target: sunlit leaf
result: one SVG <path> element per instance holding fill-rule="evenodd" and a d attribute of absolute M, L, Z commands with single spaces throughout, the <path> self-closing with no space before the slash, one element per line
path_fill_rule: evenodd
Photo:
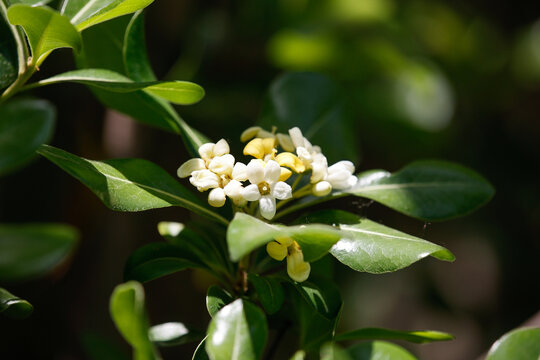
<path fill-rule="evenodd" d="M 37 278 L 48 274 L 67 259 L 72 253 L 77 245 L 78 235 L 77 230 L 70 226 L 58 224 L 48 224 L 32 224 L 0 225 L 0 281 L 19 281 Z"/>
<path fill-rule="evenodd" d="M 380 341 L 375 341 L 371 342 L 365 342 L 352 346 L 346 350 L 353 360 L 385 360 L 389 359 L 394 360 L 416 360 L 418 359 L 403 348 L 397 345 L 391 343 Z"/>
<path fill-rule="evenodd" d="M 11 24 L 16 25 L 21 25 L 25 31 L 32 50 L 32 64 L 39 64 L 54 49 L 67 47 L 72 48 L 78 52 L 81 47 L 81 37 L 79 33 L 71 23 L 68 18 L 49 8 L 45 7 L 33 7 L 29 5 L 21 4 L 12 5 L 8 10 L 8 18 Z"/>
<path fill-rule="evenodd" d="M 124 338 L 134 349 L 134 359 L 141 360 L 148 360 L 161 359 L 151 342 L 148 335 L 149 328 L 148 321 L 145 309 L 145 299 L 144 290 L 141 284 L 135 281 L 131 281 L 126 283 L 116 286 L 111 296 L 110 303 L 110 314 L 118 330 Z"/>
<path fill-rule="evenodd" d="M 437 331 L 426 330 L 420 331 L 401 331 L 379 328 L 363 328 L 337 335 L 334 341 L 360 340 L 373 340 L 377 339 L 394 340 L 403 340 L 416 343 L 427 343 L 437 341 L 446 341 L 455 339 L 451 334 Z"/>
<path fill-rule="evenodd" d="M 485 179 L 475 172 L 467 168 L 453 163 L 438 161 L 419 161 L 410 164 L 394 174 L 384 171 L 372 171 L 359 175 L 359 181 L 355 187 L 347 191 L 348 193 L 368 198 L 383 204 L 406 215 L 425 220 L 443 220 L 470 213 L 485 204 L 494 195 L 494 189 Z"/>
<path fill-rule="evenodd" d="M 201 215 L 219 222 L 226 224 L 227 220 L 209 209 L 196 197 L 160 167 L 148 161 L 140 159 L 119 159 L 104 161 L 93 161 L 78 157 L 67 152 L 50 146 L 43 145 L 38 152 L 42 155 L 79 180 L 91 190 L 111 209 L 121 211 L 137 211 L 174 206 L 181 206 Z"/>
<path fill-rule="evenodd" d="M 149 337 L 152 342 L 159 346 L 174 346 L 201 340 L 205 336 L 201 331 L 194 330 L 179 322 L 170 322 L 152 326 L 149 330 Z"/>
<path fill-rule="evenodd" d="M 208 334 L 206 341 L 206 350 L 209 356 L 213 360 L 255 360 L 261 357 L 267 338 L 268 332 L 266 318 L 263 312 L 259 308 L 247 301 L 242 299 L 238 299 L 222 308 L 214 317 L 209 325 Z"/>
<path fill-rule="evenodd" d="M 4 315 L 11 318 L 19 319 L 23 319 L 29 316 L 33 311 L 33 307 L 28 301 L 21 299 L 4 289 L 0 287 L 0 314 Z"/>
<path fill-rule="evenodd" d="M 486 360 L 505 360 L 509 359 L 532 360 L 538 360 L 540 357 L 540 327 L 536 327 L 534 328 L 522 328 L 511 331 L 503 336 L 493 344 L 487 356 Z"/>
<path fill-rule="evenodd" d="M 55 109 L 50 103 L 44 100 L 18 99 L 4 104 L 0 108 L 0 175 L 4 174 L 17 168 L 24 164 L 35 156 L 35 151 L 44 143 L 48 142 L 52 136 L 55 120 Z"/>
<path fill-rule="evenodd" d="M 261 303 L 268 314 L 272 314 L 276 312 L 280 309 L 283 304 L 285 298 L 283 289 L 279 281 L 275 278 L 267 277 L 260 276 L 256 274 L 250 273 L 248 276 L 248 280 L 253 286 L 256 292 Z"/>

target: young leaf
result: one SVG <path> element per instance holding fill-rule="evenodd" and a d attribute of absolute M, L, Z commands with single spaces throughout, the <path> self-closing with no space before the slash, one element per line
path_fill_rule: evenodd
<path fill-rule="evenodd" d="M 320 360 L 353 360 L 348 354 L 345 350 L 341 349 L 336 343 L 328 342 L 321 347 L 320 354 Z"/>
<path fill-rule="evenodd" d="M 17 168 L 24 164 L 35 156 L 35 151 L 44 143 L 48 142 L 52 136 L 55 120 L 55 109 L 50 103 L 44 100 L 21 99 L 8 102 L 0 107 L 0 132 L 2 135 L 0 138 L 0 175 L 4 174 Z"/>
<path fill-rule="evenodd" d="M 397 345 L 391 343 L 380 341 L 374 341 L 372 342 L 364 342 L 353 346 L 347 349 L 348 354 L 355 360 L 380 360 L 384 359 L 401 360 L 416 360 L 418 359 L 403 348 Z"/>
<path fill-rule="evenodd" d="M 67 259 L 72 253 L 77 245 L 78 237 L 78 231 L 70 226 L 58 224 L 25 224 L 23 225 L 0 225 L 0 281 L 19 281 L 37 278 L 45 275 Z"/>
<path fill-rule="evenodd" d="M 64 0 L 60 12 L 70 18 L 72 23 L 76 25 L 77 29 L 80 31 L 97 24 L 128 14 L 132 13 L 144 8 L 153 2 L 153 0 Z"/>
<path fill-rule="evenodd" d="M 210 316 L 214 317 L 217 312 L 222 308 L 232 302 L 234 299 L 231 294 L 219 287 L 215 285 L 209 287 L 206 298 L 206 306 Z"/>
<path fill-rule="evenodd" d="M 205 264 L 188 252 L 181 248 L 162 242 L 145 244 L 130 255 L 126 263 L 124 270 L 124 280 L 136 280 L 143 283 L 189 268 L 206 268 Z"/>
<path fill-rule="evenodd" d="M 460 165 L 439 161 L 418 161 L 410 164 L 394 174 L 384 171 L 372 171 L 359 175 L 359 180 L 356 186 L 346 192 L 371 199 L 409 216 L 428 221 L 443 220 L 467 214 L 484 205 L 494 195 L 494 189 L 485 179 L 475 172 Z"/>
<path fill-rule="evenodd" d="M 284 292 L 279 280 L 269 277 L 263 277 L 256 274 L 250 273 L 248 276 L 248 280 L 253 286 L 262 305 L 268 314 L 272 314 L 276 312 L 280 309 L 283 304 L 284 300 Z"/>
<path fill-rule="evenodd" d="M 237 213 L 227 229 L 227 240 L 231 261 L 237 261 L 247 254 L 255 249 L 280 236 L 289 236 L 294 238 L 300 245 L 304 254 L 305 261 L 314 261 L 323 256 L 339 239 L 339 233 L 337 229 L 329 226 L 318 224 L 312 224 L 296 226 L 286 226 L 266 223 L 249 215 L 241 213 Z"/>
<path fill-rule="evenodd" d="M 203 205 L 201 201 L 160 167 L 148 161 L 140 159 L 118 159 L 101 162 L 84 159 L 71 154 L 65 151 L 49 146 L 43 145 L 38 152 L 42 155 L 79 180 L 91 190 L 111 209 L 121 211 L 137 211 L 174 206 L 180 206 L 220 223 L 227 224 L 227 220 Z"/>
<path fill-rule="evenodd" d="M 104 90 L 115 92 L 133 92 L 139 90 L 143 90 L 147 92 L 158 96 L 176 104 L 188 105 L 193 104 L 201 100 L 204 95 L 204 89 L 196 84 L 184 81 L 163 81 L 135 82 L 128 78 L 116 72 L 104 69 L 82 69 L 80 70 L 75 70 L 56 75 L 27 86 L 27 88 L 31 88 L 66 82 L 73 82 L 95 87 Z"/>
<path fill-rule="evenodd" d="M 141 284 L 135 281 L 132 281 L 116 286 L 111 296 L 110 303 L 110 314 L 118 330 L 124 338 L 134 349 L 134 358 L 138 360 L 154 360 L 161 359 L 149 338 L 148 334 L 149 328 L 147 316 L 145 310 L 144 290 Z"/>
<path fill-rule="evenodd" d="M 4 315 L 11 318 L 19 319 L 23 319 L 27 317 L 31 314 L 33 310 L 33 306 L 27 301 L 19 298 L 6 290 L 0 287 L 0 314 Z"/>
<path fill-rule="evenodd" d="M 155 344 L 159 346 L 174 346 L 201 340 L 204 336 L 202 332 L 190 328 L 179 322 L 170 322 L 152 326 L 149 330 L 149 339 Z"/>
<path fill-rule="evenodd" d="M 206 342 L 206 351 L 212 360 L 255 360 L 261 357 L 268 336 L 267 324 L 265 315 L 259 308 L 247 301 L 242 299 L 238 299 L 223 308 L 214 316 L 209 326 Z"/>
<path fill-rule="evenodd" d="M 144 11 L 138 11 L 132 16 L 131 20 L 126 29 L 123 48 L 123 57 L 126 73 L 131 78 L 136 81 L 146 82 L 157 80 L 149 61 L 147 54 L 144 27 Z"/>
<path fill-rule="evenodd" d="M 426 343 L 438 341 L 444 341 L 453 340 L 454 338 L 451 334 L 435 331 L 428 330 L 422 331 L 401 331 L 379 328 L 364 328 L 337 335 L 334 341 L 361 340 L 372 340 L 376 339 L 395 340 L 402 340 L 417 343 Z"/>
<path fill-rule="evenodd" d="M 4 89 L 14 82 L 17 77 L 18 71 L 18 58 L 17 47 L 13 32 L 11 27 L 4 16 L 8 16 L 4 13 L 7 12 L 2 2 L 0 5 L 0 90 Z M 0 119 L 2 119 L 1 115 Z"/>
<path fill-rule="evenodd" d="M 532 360 L 538 360 L 540 357 L 540 327 L 534 328 L 522 328 L 513 330 L 503 336 L 493 344 L 487 356 L 486 360 L 504 360 L 509 359 Z"/>
<path fill-rule="evenodd" d="M 32 64 L 39 65 L 52 50 L 65 47 L 72 48 L 78 53 L 81 47 L 81 37 L 79 33 L 71 23 L 68 18 L 49 8 L 45 7 L 33 7 L 29 5 L 19 4 L 11 6 L 8 10 L 8 19 L 12 25 L 21 25 L 25 31 L 32 50 Z"/>
<path fill-rule="evenodd" d="M 343 91 L 329 78 L 319 74 L 311 73 L 287 73 L 277 78 L 270 86 L 268 97 L 258 124 L 268 129 L 277 126 L 281 131 L 286 132 L 293 127 L 298 126 L 304 134 L 313 144 L 321 146 L 323 152 L 331 162 L 347 159 L 356 162 L 358 158 L 358 148 L 355 133 L 355 120 L 347 105 Z"/>

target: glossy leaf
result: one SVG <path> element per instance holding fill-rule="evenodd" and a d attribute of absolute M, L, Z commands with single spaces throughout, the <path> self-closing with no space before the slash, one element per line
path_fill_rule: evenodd
<path fill-rule="evenodd" d="M 201 340 L 205 336 L 200 331 L 196 331 L 179 322 L 170 322 L 152 326 L 149 330 L 149 339 L 155 344 L 159 346 L 174 346 Z"/>
<path fill-rule="evenodd" d="M 53 147 L 44 145 L 40 148 L 39 153 L 79 180 L 91 190 L 111 209 L 121 211 L 137 211 L 174 206 L 181 206 L 201 215 L 219 222 L 226 224 L 227 220 L 209 209 L 196 197 L 160 167 L 148 161 L 140 159 L 119 159 L 104 161 L 93 161 L 78 157 L 67 152 Z"/>
<path fill-rule="evenodd" d="M 147 54 L 144 27 L 144 11 L 139 11 L 132 16 L 131 20 L 126 29 L 123 48 L 123 57 L 126 73 L 131 78 L 136 81 L 146 82 L 157 80 L 149 61 Z"/>
<path fill-rule="evenodd" d="M 313 73 L 288 73 L 277 78 L 270 86 L 268 98 L 263 109 L 259 124 L 267 129 L 277 126 L 279 131 L 287 133 L 290 128 L 297 126 L 301 129 L 303 133 L 313 144 L 321 146 L 323 152 L 331 163 L 341 160 L 348 159 L 354 162 L 358 160 L 358 148 L 356 140 L 355 122 L 346 102 L 346 97 L 338 86 L 332 80 L 325 76 Z"/>
<path fill-rule="evenodd" d="M 522 328 L 511 331 L 503 336 L 493 344 L 487 356 L 486 360 L 505 360 L 509 359 L 532 360 L 538 360 L 540 357 L 540 327 L 534 328 Z"/>
<path fill-rule="evenodd" d="M 35 156 L 35 152 L 42 144 L 47 142 L 51 139 L 53 132 L 56 112 L 53 106 L 45 100 L 18 99 L 4 104 L 0 108 L 0 154 L 0 175 L 16 169 L 27 162 Z"/>
<path fill-rule="evenodd" d="M 348 354 L 345 350 L 341 349 L 337 344 L 329 342 L 329 343 L 324 344 L 321 348 L 320 353 L 320 360 L 353 360 Z"/>
<path fill-rule="evenodd" d="M 255 290 L 262 305 L 268 314 L 272 314 L 276 312 L 280 309 L 283 304 L 285 298 L 283 289 L 279 281 L 275 278 L 267 277 L 260 276 L 256 274 L 250 273 L 248 276 L 248 280 L 253 286 Z"/>
<path fill-rule="evenodd" d="M 391 343 L 380 341 L 375 341 L 371 342 L 364 342 L 353 346 L 347 349 L 348 354 L 355 360 L 385 360 L 389 359 L 396 360 L 417 360 L 417 358 L 401 347 Z"/>
<path fill-rule="evenodd" d="M 268 332 L 265 314 L 259 308 L 247 301 L 242 299 L 238 299 L 222 308 L 214 317 L 209 325 L 208 334 L 206 341 L 206 350 L 211 360 L 255 360 L 261 357 L 267 338 Z"/>
<path fill-rule="evenodd" d="M 494 193 L 493 187 L 482 177 L 474 171 L 457 164 L 439 161 L 415 161 L 394 174 L 384 171 L 372 171 L 359 175 L 359 180 L 356 186 L 346 192 L 371 199 L 409 216 L 424 220 L 443 220 L 470 213 L 488 202 Z"/>
<path fill-rule="evenodd" d="M 51 2 L 53 0 L 9 0 L 11 4 L 11 5 L 18 4 L 24 4 L 34 6 L 42 6 L 47 4 Z"/>
<path fill-rule="evenodd" d="M 401 331 L 379 328 L 364 328 L 337 335 L 334 341 L 361 340 L 373 340 L 377 339 L 394 340 L 402 340 L 417 343 L 426 343 L 438 341 L 444 341 L 453 340 L 454 338 L 451 334 L 435 331 L 428 330 L 424 331 Z"/>
<path fill-rule="evenodd" d="M 190 126 L 182 119 L 168 102 L 156 96 L 141 90 L 128 93 L 116 93 L 92 88 L 92 91 L 101 102 L 108 107 L 128 115 L 139 122 L 173 132 L 181 135 L 185 144 L 192 156 L 198 157 L 198 148 L 210 140 Z M 124 34 L 128 25 L 126 19 L 120 18 L 86 30 L 83 34 L 84 51 L 76 58 L 78 68 L 106 68 L 124 74 L 126 70 L 124 66 L 123 48 Z"/>
<path fill-rule="evenodd" d="M 16 80 L 18 72 L 18 60 L 17 47 L 13 32 L 11 27 L 4 16 L 7 11 L 2 3 L 0 6 L 0 90 L 6 88 Z M 0 119 L 2 119 L 1 115 Z"/>
<path fill-rule="evenodd" d="M 63 14 L 70 18 L 72 23 L 76 25 L 77 29 L 80 31 L 97 24 L 125 15 L 132 13 L 144 8 L 153 2 L 153 0 L 64 0 L 60 10 Z"/>
<path fill-rule="evenodd" d="M 141 284 L 135 281 L 131 281 L 120 285 L 116 286 L 111 296 L 110 303 L 110 314 L 118 330 L 124 338 L 134 349 L 134 358 L 138 360 L 147 360 L 160 359 L 149 338 L 148 334 L 149 328 L 147 316 L 145 310 L 145 305 L 144 290 Z"/>
<path fill-rule="evenodd" d="M 204 90 L 198 85 L 190 82 L 182 81 L 163 81 L 135 82 L 128 78 L 116 72 L 104 69 L 83 69 L 66 72 L 43 80 L 29 86 L 28 88 L 66 82 L 73 82 L 95 87 L 104 90 L 115 92 L 133 92 L 138 90 L 142 90 L 158 96 L 176 104 L 190 105 L 200 101 L 204 95 Z"/>
<path fill-rule="evenodd" d="M 14 295 L 2 288 L 0 288 L 0 314 L 4 315 L 11 318 L 19 319 L 23 319 L 29 316 L 33 311 L 33 306 L 29 302 Z"/>
<path fill-rule="evenodd" d="M 29 5 L 21 4 L 12 5 L 8 10 L 8 18 L 11 24 L 16 25 L 21 25 L 25 31 L 32 50 L 32 64 L 40 64 L 51 51 L 58 48 L 72 48 L 78 52 L 81 47 L 81 37 L 79 33 L 71 23 L 68 18 L 49 8 L 45 7 L 33 7 Z"/>
<path fill-rule="evenodd" d="M 217 312 L 222 308 L 230 303 L 234 300 L 233 296 L 218 286 L 213 285 L 208 288 L 206 299 L 206 305 L 208 312 L 211 317 L 214 317 Z"/>
<path fill-rule="evenodd" d="M 67 225 L 55 224 L 19 224 L 17 225 L 0 225 L 0 281 L 19 281 L 33 279 L 46 275 L 68 259 L 77 245 L 78 235 L 77 230 Z"/>
<path fill-rule="evenodd" d="M 335 319 L 339 314 L 342 304 L 341 296 L 339 290 L 333 280 L 322 278 L 315 278 L 311 277 L 309 280 L 301 283 L 295 283 L 294 286 L 308 304 L 318 313 L 329 319 Z"/>
<path fill-rule="evenodd" d="M 193 257 L 188 253 L 182 249 L 163 242 L 158 242 L 145 245 L 131 254 L 126 263 L 124 270 L 124 280 L 136 280 L 143 283 L 149 281 L 189 268 L 205 268 L 205 265 L 201 263 L 199 259 Z"/>
<path fill-rule="evenodd" d="M 294 226 L 286 226 L 275 224 L 270 224 L 243 213 L 237 213 L 227 229 L 227 240 L 231 261 L 237 261 L 247 254 L 255 249 L 280 236 L 289 236 L 295 239 L 301 247 L 306 261 L 313 261 L 323 256 L 339 238 L 339 231 L 332 227 L 319 224 L 314 224 Z"/>

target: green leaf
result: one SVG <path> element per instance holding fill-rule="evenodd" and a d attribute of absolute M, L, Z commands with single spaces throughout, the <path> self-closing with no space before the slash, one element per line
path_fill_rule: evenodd
<path fill-rule="evenodd" d="M 336 318 L 340 311 L 342 305 L 342 301 L 340 293 L 334 281 L 329 279 L 311 277 L 310 280 L 300 283 L 294 283 L 294 286 L 308 304 L 318 313 L 331 320 Z"/>
<path fill-rule="evenodd" d="M 3 4 L 0 4 L 0 90 L 7 87 L 16 80 L 18 72 L 18 60 L 17 47 L 13 32 L 11 27 L 8 23 L 6 18 L 3 17 L 7 14 L 3 12 L 6 11 Z"/>
<path fill-rule="evenodd" d="M 419 238 L 415 237 L 344 211 L 336 210 L 323 210 L 304 217 L 310 221 L 326 222 L 338 225 L 341 238 L 330 250 L 331 254 L 344 264 L 357 271 L 367 272 L 375 274 L 396 271 L 409 265 L 427 256 L 431 256 L 444 261 L 454 261 L 455 257 L 450 251 L 443 247 Z"/>
<path fill-rule="evenodd" d="M 234 300 L 233 296 L 228 292 L 216 285 L 213 285 L 208 288 L 206 299 L 206 305 L 208 312 L 211 317 L 214 317 L 217 312 L 222 308 L 230 303 Z"/>
<path fill-rule="evenodd" d="M 26 89 L 35 87 L 67 82 L 73 82 L 95 87 L 99 89 L 115 92 L 133 92 L 139 90 L 143 90 L 147 92 L 158 96 L 176 104 L 188 105 L 193 104 L 201 100 L 204 95 L 204 89 L 196 84 L 184 81 L 163 81 L 135 82 L 128 78 L 116 72 L 104 69 L 81 69 L 67 72 L 53 76 L 30 85 Z"/>
<path fill-rule="evenodd" d="M 149 61 L 147 53 L 144 29 L 145 20 L 144 19 L 144 11 L 138 11 L 133 15 L 125 33 L 123 49 L 123 58 L 126 72 L 129 77 L 136 81 L 145 82 L 157 80 Z"/>
<path fill-rule="evenodd" d="M 78 241 L 78 235 L 77 230 L 70 226 L 58 224 L 19 224 L 17 225 L 0 225 L 0 281 L 19 281 L 33 279 L 43 276 L 51 272 L 56 267 L 67 260 L 74 250 Z"/>
<path fill-rule="evenodd" d="M 301 350 L 299 350 L 289 359 L 292 360 L 304 360 L 306 356 L 306 355 L 305 351 Z"/>
<path fill-rule="evenodd" d="M 149 328 L 147 316 L 145 310 L 144 290 L 141 284 L 135 281 L 131 281 L 116 286 L 111 296 L 110 303 L 110 314 L 118 330 L 124 338 L 134 349 L 134 359 L 139 360 L 146 360 L 161 359 L 151 342 L 148 335 Z"/>
<path fill-rule="evenodd" d="M 415 357 L 406 350 L 399 346 L 391 343 L 380 341 L 375 341 L 371 342 L 366 342 L 355 345 L 347 349 L 348 354 L 355 360 L 389 360 L 387 359 L 396 360 L 417 360 L 417 358 Z"/>
<path fill-rule="evenodd" d="M 259 120 L 259 124 L 267 129 L 277 126 L 280 131 L 287 133 L 290 128 L 298 126 L 306 137 L 315 145 L 319 145 L 329 161 L 333 162 L 346 159 L 356 162 L 358 158 L 358 148 L 356 139 L 355 120 L 349 109 L 342 90 L 332 80 L 325 76 L 313 73 L 287 73 L 274 80 L 270 87 L 268 97 Z"/>
<path fill-rule="evenodd" d="M 2 288 L 0 288 L 0 313 L 8 317 L 18 319 L 23 319 L 28 317 L 33 311 L 33 307 L 30 303 L 25 300 L 21 299 Z"/>
<path fill-rule="evenodd" d="M 174 206 L 180 206 L 213 220 L 225 224 L 229 223 L 226 219 L 209 209 L 196 197 L 160 167 L 148 161 L 140 159 L 115 159 L 102 162 L 89 160 L 75 156 L 65 151 L 49 146 L 43 145 L 38 152 L 42 155 L 79 180 L 91 190 L 111 209 L 121 211 L 137 211 Z"/>
<path fill-rule="evenodd" d="M 197 347 L 193 354 L 192 359 L 193 360 L 209 360 L 209 357 L 207 353 L 205 348 L 206 346 L 206 336 L 200 343 Z"/>
<path fill-rule="evenodd" d="M 80 31 L 100 23 L 125 15 L 132 13 L 144 8 L 153 2 L 153 0 L 64 0 L 61 9 L 62 14 L 70 18 L 72 23 L 76 25 L 76 28 Z"/>
<path fill-rule="evenodd" d="M 319 224 L 313 224 L 294 226 L 287 226 L 267 223 L 249 215 L 241 213 L 237 213 L 227 229 L 227 240 L 231 261 L 237 261 L 255 249 L 280 236 L 289 236 L 295 239 L 301 247 L 304 254 L 305 261 L 314 261 L 323 256 L 339 239 L 339 231 L 332 227 Z"/>
<path fill-rule="evenodd" d="M 248 275 L 248 279 L 251 283 L 255 290 L 262 305 L 268 314 L 272 314 L 276 312 L 280 309 L 283 304 L 284 300 L 284 292 L 279 280 L 269 277 L 263 277 L 256 274 L 250 273 Z"/>
<path fill-rule="evenodd" d="M 11 4 L 11 5 L 18 4 L 24 4 L 34 6 L 42 6 L 47 4 L 51 2 L 53 0 L 9 0 Z"/>
<path fill-rule="evenodd" d="M 174 346 L 201 340 L 205 335 L 199 331 L 194 330 L 179 322 L 170 322 L 152 326 L 149 330 L 149 339 L 158 346 Z"/>
<path fill-rule="evenodd" d="M 0 175 L 11 171 L 25 164 L 35 156 L 35 151 L 44 143 L 48 142 L 51 138 L 53 133 L 56 113 L 54 107 L 48 102 L 44 100 L 22 99 L 17 99 L 4 104 L 0 108 Z"/>
<path fill-rule="evenodd" d="M 486 360 L 505 360 L 509 359 L 532 360 L 538 360 L 540 357 L 540 327 L 534 328 L 522 328 L 513 330 L 503 336 L 493 344 L 487 356 Z"/>
<path fill-rule="evenodd" d="M 150 243 L 134 251 L 127 261 L 124 270 L 124 280 L 136 280 L 143 283 L 183 270 L 189 268 L 205 268 L 205 265 L 201 263 L 198 259 L 194 259 L 182 249 L 166 243 Z"/>
<path fill-rule="evenodd" d="M 19 4 L 11 6 L 8 10 L 8 19 L 12 25 L 19 25 L 23 27 L 25 31 L 32 50 L 32 64 L 39 65 L 52 50 L 66 47 L 73 48 L 76 52 L 80 51 L 81 45 L 81 37 L 79 33 L 71 23 L 68 18 L 49 8 L 45 7 L 33 7 L 29 5 Z"/>
<path fill-rule="evenodd" d="M 321 347 L 320 354 L 320 360 L 352 360 L 351 358 L 345 350 L 341 349 L 338 345 L 334 343 L 328 342 Z"/>
<path fill-rule="evenodd" d="M 206 341 L 206 350 L 211 360 L 255 360 L 261 357 L 267 338 L 268 332 L 265 314 L 259 308 L 247 301 L 242 299 L 238 299 L 222 308 L 214 317 L 209 325 L 208 334 Z"/>
<path fill-rule="evenodd" d="M 494 193 L 494 189 L 485 179 L 475 172 L 460 165 L 439 161 L 418 161 L 410 164 L 394 174 L 384 171 L 372 171 L 359 175 L 359 180 L 356 186 L 347 192 L 354 195 L 371 199 L 409 216 L 424 220 L 443 220 L 467 214 L 477 209 L 490 200 Z"/>
<path fill-rule="evenodd" d="M 437 341 L 444 341 L 453 340 L 455 337 L 450 334 L 442 332 L 428 330 L 422 331 L 401 331 L 379 328 L 364 328 L 337 335 L 334 341 L 361 340 L 386 339 L 387 340 L 402 340 L 417 343 L 427 343 Z"/>

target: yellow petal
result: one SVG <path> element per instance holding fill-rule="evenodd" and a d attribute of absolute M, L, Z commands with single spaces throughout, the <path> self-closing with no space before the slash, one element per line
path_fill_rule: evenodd
<path fill-rule="evenodd" d="M 288 167 L 297 173 L 301 173 L 305 171 L 305 166 L 302 160 L 300 159 L 295 155 L 289 152 L 282 152 L 276 156 L 276 161 L 279 165 Z"/>
<path fill-rule="evenodd" d="M 290 247 L 288 246 L 292 245 L 294 240 L 290 237 L 286 236 L 279 236 L 281 237 L 276 237 L 275 240 L 285 247 Z"/>
<path fill-rule="evenodd" d="M 245 155 L 250 155 L 258 159 L 263 159 L 265 154 L 264 150 L 263 139 L 259 138 L 252 139 L 245 147 L 243 151 L 244 156 Z"/>
<path fill-rule="evenodd" d="M 275 138 L 272 138 L 268 137 L 263 139 L 262 140 L 263 146 L 265 154 L 273 154 L 278 149 L 275 149 L 276 145 L 276 141 Z"/>
<path fill-rule="evenodd" d="M 291 254 L 287 256 L 287 272 L 290 277 L 294 280 L 298 282 L 302 282 L 306 280 L 309 276 L 311 268 L 309 263 L 304 261 L 302 252 L 298 251 Z"/>
<path fill-rule="evenodd" d="M 266 249 L 268 254 L 274 259 L 278 261 L 282 261 L 287 255 L 287 247 L 275 241 L 270 241 L 272 242 L 267 243 Z"/>
<path fill-rule="evenodd" d="M 281 167 L 281 173 L 278 181 L 286 181 L 292 174 L 293 173 L 289 170 L 283 167 Z"/>
<path fill-rule="evenodd" d="M 279 133 L 276 134 L 279 143 L 283 150 L 288 151 L 286 152 L 291 152 L 295 151 L 295 147 L 290 136 L 285 134 Z"/>
<path fill-rule="evenodd" d="M 263 128 L 256 126 L 252 127 L 250 127 L 244 131 L 241 135 L 240 140 L 243 142 L 245 142 L 255 137 L 259 132 Z"/>

